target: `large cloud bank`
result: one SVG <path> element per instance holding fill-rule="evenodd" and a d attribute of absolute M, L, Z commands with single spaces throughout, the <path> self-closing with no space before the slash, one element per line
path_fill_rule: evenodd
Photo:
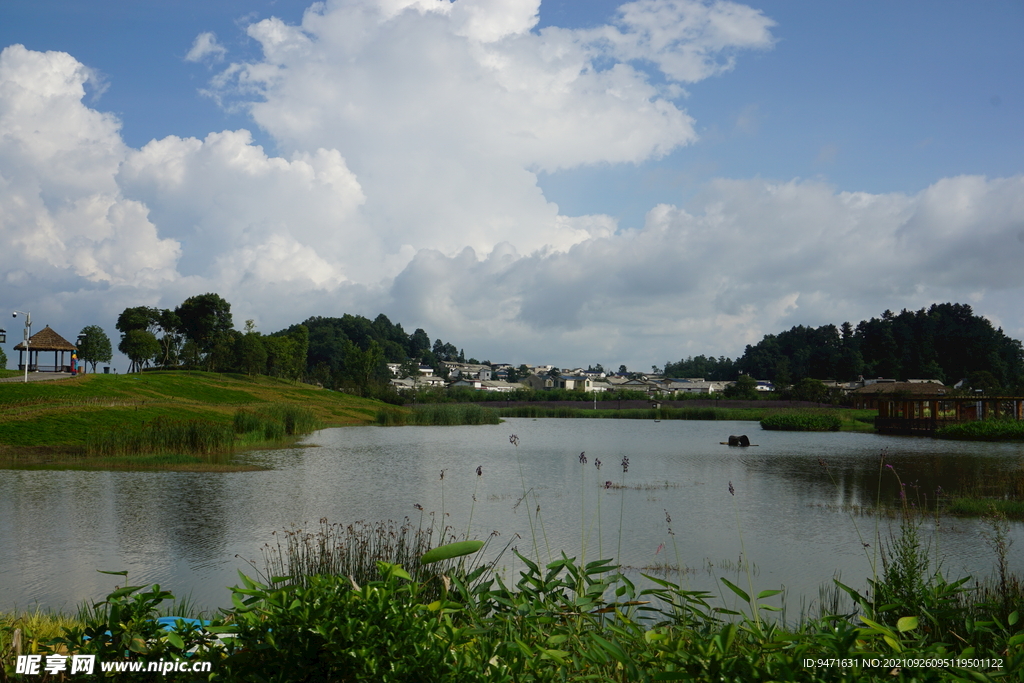
<path fill-rule="evenodd" d="M 696 141 L 695 123 L 681 106 L 685 85 L 732 70 L 744 50 L 771 48 L 771 20 L 745 6 L 726 2 L 640 0 L 623 6 L 612 24 L 581 30 L 537 30 L 537 0 L 341 0 L 312 6 L 298 27 L 270 18 L 247 27 L 264 54 L 258 62 L 234 64 L 210 36 L 189 59 L 226 59 L 207 91 L 228 107 L 244 107 L 279 147 L 270 155 L 245 130 L 212 132 L 204 140 L 167 137 L 134 150 L 122 142 L 117 119 L 83 102 L 94 74 L 70 55 L 8 46 L 0 59 L 0 299 L 71 336 L 86 323 L 107 326 L 128 305 L 173 306 L 189 295 L 215 290 L 232 302 L 238 319 L 253 317 L 266 332 L 314 315 L 386 312 L 392 319 L 459 343 L 468 353 L 498 361 L 650 365 L 694 353 L 739 354 L 743 345 L 789 325 L 843 321 L 944 300 L 968 301 L 1016 336 L 1024 335 L 1018 301 L 1024 284 L 1024 178 L 946 177 L 918 195 L 853 193 L 811 181 L 714 180 L 685 206 L 656 205 L 641 228 L 622 231 L 609 216 L 563 216 L 538 188 L 536 173 L 596 163 L 641 163 Z"/>

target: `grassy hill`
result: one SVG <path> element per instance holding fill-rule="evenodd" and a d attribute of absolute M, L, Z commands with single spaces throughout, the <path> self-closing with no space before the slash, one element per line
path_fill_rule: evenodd
<path fill-rule="evenodd" d="M 313 412 L 318 420 L 326 426 L 370 424 L 383 403 L 274 378 L 200 372 L 149 372 L 140 374 L 120 375 L 91 374 L 52 382 L 0 383 L 0 466 L 149 467 L 184 469 L 234 469 L 223 456 L 216 462 L 201 462 L 194 457 L 134 459 L 102 463 L 82 457 L 89 433 L 128 426 L 141 428 L 159 418 L 178 420 L 201 419 L 217 424 L 231 425 L 238 409 L 258 410 L 262 407 L 285 404 L 300 405 Z"/>

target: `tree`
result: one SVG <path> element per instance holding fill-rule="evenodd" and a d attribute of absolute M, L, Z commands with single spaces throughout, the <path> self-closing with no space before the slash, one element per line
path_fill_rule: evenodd
<path fill-rule="evenodd" d="M 423 353 L 430 350 L 431 345 L 429 337 L 422 328 L 418 328 L 411 336 L 409 340 L 409 356 L 415 358 L 421 358 Z"/>
<path fill-rule="evenodd" d="M 419 369 L 419 363 L 417 360 L 410 358 L 401 364 L 398 374 L 400 378 L 412 378 L 420 376 L 422 374 Z"/>
<path fill-rule="evenodd" d="M 202 352 L 210 353 L 218 342 L 222 342 L 232 329 L 233 324 L 229 303 L 214 292 L 188 298 L 173 311 L 180 320 L 180 328 L 186 337 L 196 343 Z"/>
<path fill-rule="evenodd" d="M 733 399 L 754 400 L 758 399 L 757 382 L 751 375 L 741 374 L 733 384 L 726 387 L 723 393 L 728 398 Z"/>
<path fill-rule="evenodd" d="M 202 354 L 197 344 L 191 340 L 187 340 L 182 346 L 180 350 L 179 359 L 184 366 L 190 368 L 198 368 L 202 360 Z"/>
<path fill-rule="evenodd" d="M 2 348 L 0 348 L 0 369 L 6 369 L 7 359 L 6 355 Z"/>
<path fill-rule="evenodd" d="M 247 374 L 255 376 L 266 372 L 268 354 L 262 340 L 262 336 L 256 331 L 252 320 L 247 320 L 246 325 L 246 332 L 238 337 L 235 344 L 235 357 L 240 369 Z"/>
<path fill-rule="evenodd" d="M 979 391 L 986 393 L 999 394 L 1000 383 L 993 373 L 983 370 L 972 372 L 966 379 L 965 384 L 972 392 Z"/>
<path fill-rule="evenodd" d="M 829 390 L 827 386 L 819 380 L 811 378 L 803 378 L 793 386 L 790 392 L 790 396 L 791 400 L 816 402 L 826 402 L 829 398 Z"/>
<path fill-rule="evenodd" d="M 90 325 L 82 329 L 80 333 L 81 338 L 77 347 L 77 354 L 80 361 L 84 363 L 92 363 L 92 372 L 96 372 L 97 363 L 109 363 L 112 359 L 112 348 L 111 341 L 102 328 L 96 325 Z"/>
<path fill-rule="evenodd" d="M 154 334 L 148 330 L 138 329 L 131 329 L 123 337 L 118 348 L 132 362 L 128 372 L 141 371 L 143 365 L 152 359 L 160 352 L 160 345 Z"/>
<path fill-rule="evenodd" d="M 161 309 L 158 313 L 156 324 L 162 334 L 160 340 L 163 350 L 162 365 L 177 364 L 179 351 L 183 337 L 181 331 L 181 320 L 173 310 L 167 309 Z"/>
<path fill-rule="evenodd" d="M 276 334 L 267 337 L 263 340 L 268 355 L 267 362 L 267 372 L 272 376 L 295 379 L 301 371 L 296 362 L 296 341 L 289 336 L 280 336 Z"/>
<path fill-rule="evenodd" d="M 132 330 L 146 330 L 153 331 L 158 324 L 160 316 L 159 310 L 153 307 L 141 306 L 135 307 L 128 307 L 119 315 L 115 326 L 118 331 L 124 334 Z"/>
<path fill-rule="evenodd" d="M 349 380 L 362 389 L 368 388 L 374 380 L 381 380 L 387 373 L 383 349 L 380 344 L 372 340 L 365 351 L 350 342 L 346 348 L 345 361 L 345 371 Z"/>

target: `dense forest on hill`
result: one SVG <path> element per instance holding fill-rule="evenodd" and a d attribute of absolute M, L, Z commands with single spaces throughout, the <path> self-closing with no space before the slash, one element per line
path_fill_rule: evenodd
<path fill-rule="evenodd" d="M 411 334 L 405 332 L 401 324 L 394 324 L 382 313 L 372 321 L 360 315 L 345 314 L 340 318 L 314 316 L 301 323 L 309 332 L 307 371 L 311 377 L 326 385 L 364 386 L 376 382 L 385 382 L 390 378 L 385 363 L 401 363 L 406 365 L 405 370 L 411 372 L 422 363 L 432 367 L 440 374 L 445 374 L 442 361 L 466 361 L 464 353 L 453 345 L 438 339 L 432 344 L 424 329 L 417 329 Z"/>
<path fill-rule="evenodd" d="M 735 379 L 740 372 L 783 385 L 808 377 L 817 379 L 854 380 L 860 376 L 896 379 L 937 379 L 950 384 L 966 379 L 973 388 L 1021 390 L 1024 386 L 1024 352 L 1020 341 L 1010 338 L 984 318 L 975 315 L 969 305 L 946 303 L 917 311 L 884 312 L 881 317 L 859 322 L 855 327 L 848 322 L 838 326 L 831 324 L 818 327 L 796 326 L 787 331 L 767 335 L 756 345 L 748 345 L 741 357 L 735 360 L 700 356 L 666 364 L 665 373 L 670 376 L 693 377 L 721 380 Z"/>

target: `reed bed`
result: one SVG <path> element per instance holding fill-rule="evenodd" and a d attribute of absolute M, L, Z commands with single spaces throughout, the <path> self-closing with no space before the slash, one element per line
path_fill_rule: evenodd
<path fill-rule="evenodd" d="M 322 517 L 314 530 L 292 528 L 273 533 L 276 538 L 274 544 L 267 543 L 261 549 L 266 577 L 273 583 L 281 585 L 308 585 L 313 576 L 346 576 L 359 585 L 381 580 L 379 561 L 399 565 L 406 569 L 415 580 L 421 581 L 456 568 L 452 563 L 438 563 L 428 568 L 420 563 L 420 558 L 435 546 L 435 541 L 456 540 L 449 527 L 443 534 L 434 528 L 413 527 L 408 517 L 400 524 L 392 520 L 373 522 L 360 521 L 348 524 L 332 523 Z"/>
<path fill-rule="evenodd" d="M 474 404 L 458 403 L 447 403 L 443 404 L 418 404 L 411 407 L 411 412 L 388 408 L 378 411 L 375 420 L 376 424 L 383 426 L 401 426 L 405 425 L 440 426 L 500 424 L 501 420 L 497 411 Z"/>
<path fill-rule="evenodd" d="M 517 406 L 496 409 L 500 417 L 535 418 L 593 418 L 616 419 L 677 420 L 757 420 L 770 411 L 753 411 L 749 409 L 737 409 L 706 407 L 668 407 L 643 409 L 599 410 L 580 408 L 533 406 Z"/>
<path fill-rule="evenodd" d="M 760 426 L 766 430 L 801 431 L 839 431 L 842 425 L 842 418 L 837 414 L 832 412 L 820 413 L 796 412 L 782 412 L 771 415 L 767 415 L 760 420 Z"/>
<path fill-rule="evenodd" d="M 949 514 L 963 516 L 978 517 L 990 514 L 994 511 L 1003 514 L 1010 519 L 1024 519 L 1024 501 L 1013 499 L 990 498 L 957 497 L 950 500 L 944 511 Z"/>
<path fill-rule="evenodd" d="M 945 426 L 936 430 L 935 434 L 937 438 L 956 440 L 995 441 L 1018 440 L 1024 441 L 1024 421 L 999 419 L 1000 420 L 986 420 L 966 422 Z"/>
<path fill-rule="evenodd" d="M 252 409 L 241 409 L 235 412 L 233 421 L 234 433 L 244 435 L 255 435 L 265 441 L 277 441 L 289 436 L 307 434 L 322 428 L 322 424 L 311 409 L 293 404 L 271 404 Z"/>
<path fill-rule="evenodd" d="M 127 456 L 158 453 L 178 453 L 204 455 L 230 450 L 234 442 L 234 432 L 230 426 L 199 419 L 178 420 L 159 417 L 140 426 L 128 425 L 118 426 L 103 432 L 90 433 L 86 442 L 86 454 L 92 456 Z"/>
<path fill-rule="evenodd" d="M 178 420 L 162 416 L 141 425 L 119 425 L 104 431 L 91 432 L 86 439 L 85 455 L 96 457 L 119 457 L 161 454 L 174 455 L 207 455 L 231 452 L 236 442 L 236 435 L 253 437 L 262 441 L 278 441 L 288 437 L 308 433 L 320 428 L 320 423 L 311 409 L 289 404 L 273 404 L 253 410 L 241 409 L 236 412 L 231 426 L 201 419 Z"/>

